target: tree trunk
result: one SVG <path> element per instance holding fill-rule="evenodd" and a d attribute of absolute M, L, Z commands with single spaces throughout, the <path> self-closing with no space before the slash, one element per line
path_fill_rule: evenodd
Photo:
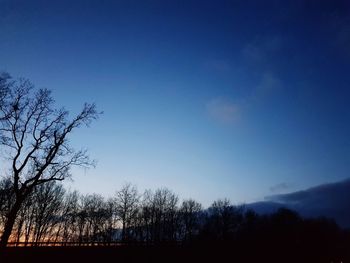
<path fill-rule="evenodd" d="M 125 228 L 126 228 L 125 224 L 125 220 L 123 217 L 122 230 L 122 241 L 125 242 L 126 241 L 126 237 Z"/>
<path fill-rule="evenodd" d="M 16 219 L 18 213 L 21 207 L 24 200 L 23 198 L 19 198 L 17 197 L 15 202 L 13 206 L 9 212 L 7 218 L 4 228 L 3 235 L 2 233 L 0 244 L 0 248 L 2 248 L 6 247 L 14 226 Z"/>

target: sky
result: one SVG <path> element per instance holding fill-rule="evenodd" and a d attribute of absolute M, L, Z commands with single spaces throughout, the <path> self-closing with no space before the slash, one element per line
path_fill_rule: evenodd
<path fill-rule="evenodd" d="M 227 197 L 235 204 L 257 201 L 268 195 L 285 193 L 349 178 L 350 158 L 350 99 L 350 1 L 166 1 L 100 1 L 78 0 L 72 1 L 0 0 L 0 70 L 10 73 L 14 78 L 23 77 L 30 79 L 37 87 L 52 89 L 57 107 L 65 106 L 74 116 L 85 102 L 94 102 L 104 114 L 89 128 L 76 131 L 71 137 L 71 143 L 77 148 L 88 149 L 91 157 L 97 160 L 97 168 L 87 170 L 73 169 L 73 181 L 66 182 L 67 187 L 86 193 L 97 193 L 109 197 L 126 182 L 136 184 L 140 190 L 167 187 L 183 198 L 193 198 L 208 206 L 215 199 Z"/>

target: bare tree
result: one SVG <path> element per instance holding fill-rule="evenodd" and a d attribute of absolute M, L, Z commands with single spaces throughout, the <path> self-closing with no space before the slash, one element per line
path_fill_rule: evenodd
<path fill-rule="evenodd" d="M 109 214 L 107 213 L 106 204 L 104 199 L 101 195 L 95 194 L 90 195 L 86 196 L 86 204 L 85 209 L 87 213 L 87 223 L 86 232 L 85 236 L 91 241 L 101 241 L 103 238 L 103 232 L 105 223 L 108 219 Z"/>
<path fill-rule="evenodd" d="M 30 240 L 30 235 L 32 234 L 32 230 L 34 225 L 34 212 L 35 208 L 34 200 L 34 196 L 36 189 L 35 187 L 32 192 L 28 195 L 26 199 L 23 203 L 17 215 L 15 224 L 12 231 L 11 240 L 17 242 L 24 241 L 26 245 Z"/>
<path fill-rule="evenodd" d="M 153 202 L 153 194 L 151 190 L 147 190 L 142 194 L 142 199 L 137 216 L 138 217 L 139 225 L 139 239 L 142 241 L 148 241 L 146 242 L 152 241 L 153 225 L 155 220 L 155 216 Z"/>
<path fill-rule="evenodd" d="M 59 214 L 62 207 L 64 192 L 62 185 L 57 184 L 53 180 L 52 182 L 44 184 L 39 185 L 35 191 L 33 196 L 34 202 L 33 207 L 34 205 L 34 221 L 33 232 L 31 236 L 34 243 L 35 242 L 48 241 L 53 234 L 56 229 L 58 224 Z"/>
<path fill-rule="evenodd" d="M 189 200 L 184 200 L 180 209 L 180 213 L 183 229 L 183 235 L 184 240 L 191 240 L 194 234 L 198 233 L 199 221 L 200 213 L 202 210 L 202 205 L 194 200 L 192 199 L 187 199 Z"/>
<path fill-rule="evenodd" d="M 11 78 L 9 74 L 4 72 L 1 72 L 0 75 L 0 105 L 6 105 L 4 104 L 8 102 L 4 99 L 7 97 L 10 90 L 9 86 L 11 85 Z M 0 120 L 9 117 L 7 116 L 1 116 L 0 114 Z"/>
<path fill-rule="evenodd" d="M 54 181 L 48 183 L 39 185 L 32 190 L 31 194 L 26 199 L 18 213 L 16 222 L 14 226 L 12 238 L 10 238 L 18 243 L 22 240 L 27 244 L 29 242 L 35 243 L 43 241 L 49 241 L 55 234 L 58 228 L 59 220 L 59 213 L 62 208 L 65 191 L 62 186 Z"/>
<path fill-rule="evenodd" d="M 54 239 L 54 242 L 60 241 L 65 242 L 69 241 L 73 241 L 75 236 L 77 233 L 77 221 L 78 207 L 78 203 L 79 195 L 77 191 L 73 191 L 73 192 L 66 193 L 63 202 L 59 217 L 60 222 Z"/>
<path fill-rule="evenodd" d="M 95 163 L 89 159 L 85 150 L 75 150 L 70 146 L 68 138 L 72 131 L 84 125 L 88 125 L 99 116 L 94 104 L 84 104 L 82 111 L 69 121 L 69 112 L 63 108 L 57 110 L 54 107 L 54 101 L 49 90 L 45 89 L 35 90 L 33 85 L 28 80 L 22 79 L 13 82 L 9 77 L 2 77 L 0 81 L 1 88 L 0 121 L 0 143 L 6 150 L 6 154 L 9 165 L 11 180 L 15 197 L 15 200 L 8 213 L 0 243 L 0 247 L 6 246 L 10 236 L 19 210 L 28 196 L 36 186 L 47 182 L 56 180 L 60 181 L 70 176 L 70 169 L 73 165 L 89 167 Z"/>
<path fill-rule="evenodd" d="M 244 206 L 233 206 L 228 199 L 219 199 L 213 202 L 212 206 L 208 208 L 209 216 L 206 228 L 213 233 L 215 237 L 222 240 L 226 240 L 232 237 L 237 230 L 240 225 L 243 218 L 243 214 Z"/>
<path fill-rule="evenodd" d="M 117 214 L 122 224 L 122 241 L 126 241 L 129 237 L 129 233 L 128 229 L 131 225 L 131 222 L 136 216 L 138 208 L 139 196 L 138 192 L 136 187 L 128 183 L 123 186 L 121 190 L 116 193 L 115 202 L 115 206 Z"/>
<path fill-rule="evenodd" d="M 178 203 L 178 199 L 177 195 L 170 190 L 166 188 L 162 188 L 156 190 L 152 196 L 151 203 L 151 216 L 150 214 L 151 222 L 151 231 L 152 241 L 157 242 L 168 241 L 172 241 L 176 239 L 177 214 L 178 210 L 177 203 Z"/>
<path fill-rule="evenodd" d="M 104 207 L 104 211 L 105 219 L 102 226 L 101 237 L 103 242 L 110 242 L 114 239 L 114 235 L 113 237 L 115 225 L 116 227 L 115 203 L 113 198 L 109 198 L 105 203 Z"/>
<path fill-rule="evenodd" d="M 88 215 L 87 208 L 89 205 L 89 200 L 88 195 L 79 195 L 78 198 L 77 208 L 75 212 L 76 228 L 76 238 L 79 243 L 86 241 L 86 236 L 88 221 Z"/>
<path fill-rule="evenodd" d="M 14 202 L 14 197 L 13 186 L 11 182 L 10 178 L 6 177 L 0 180 L 0 232 L 3 232 L 3 227 L 6 221 L 7 215 Z"/>

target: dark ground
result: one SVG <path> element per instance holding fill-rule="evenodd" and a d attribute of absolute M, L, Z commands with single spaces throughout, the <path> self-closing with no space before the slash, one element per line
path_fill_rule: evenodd
<path fill-rule="evenodd" d="M 327 251 L 327 249 L 307 248 L 285 248 L 282 243 L 279 248 L 275 247 L 255 248 L 242 248 L 232 245 L 207 245 L 185 246 L 134 246 L 112 247 L 37 247 L 7 248 L 0 251 L 0 262 L 23 262 L 27 263 L 31 262 L 60 263 L 76 262 L 80 263 L 91 262 L 96 262 L 100 263 L 109 262 L 211 262 L 309 262 L 334 262 L 350 262 L 350 248 L 341 248 L 337 251 Z"/>

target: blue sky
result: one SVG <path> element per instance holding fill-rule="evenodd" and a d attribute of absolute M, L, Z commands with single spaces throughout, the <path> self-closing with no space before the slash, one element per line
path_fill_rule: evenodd
<path fill-rule="evenodd" d="M 70 138 L 74 146 L 88 148 L 92 157 L 98 160 L 98 168 L 86 171 L 74 170 L 74 181 L 67 185 L 83 192 L 94 192 L 110 196 L 125 182 L 136 183 L 140 190 L 165 186 L 173 190 L 183 198 L 192 197 L 206 205 L 221 197 L 228 197 L 234 204 L 262 199 L 266 195 L 297 190 L 319 184 L 349 178 L 350 158 L 350 113 L 348 106 L 350 95 L 350 4 L 346 1 L 101 1 L 32 1 L 0 0 L 0 70 L 7 71 L 15 77 L 28 77 L 36 86 L 51 88 L 58 104 L 76 113 L 84 102 L 95 102 L 104 113 L 91 128 L 79 131 Z"/>

